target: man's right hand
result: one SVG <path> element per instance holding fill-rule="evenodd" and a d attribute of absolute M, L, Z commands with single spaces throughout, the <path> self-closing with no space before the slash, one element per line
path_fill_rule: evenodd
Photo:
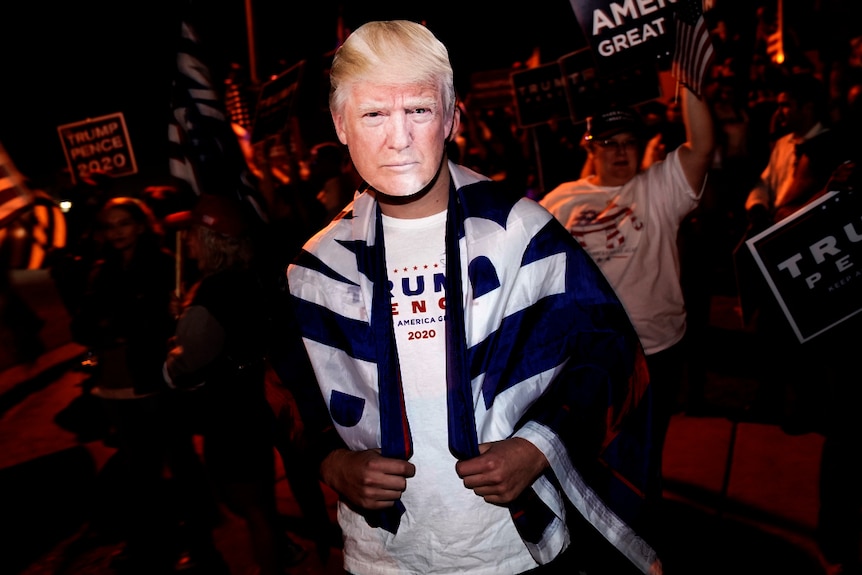
<path fill-rule="evenodd" d="M 415 475 L 415 466 L 408 461 L 381 456 L 379 449 L 360 451 L 352 451 L 345 449 L 337 449 L 328 455 L 321 464 L 321 476 L 324 482 L 350 503 L 363 509 L 374 510 L 392 507 L 406 489 L 407 479 Z"/>

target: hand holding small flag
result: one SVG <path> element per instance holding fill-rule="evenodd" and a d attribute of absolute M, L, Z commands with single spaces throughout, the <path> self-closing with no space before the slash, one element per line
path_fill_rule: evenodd
<path fill-rule="evenodd" d="M 705 77 L 711 66 L 715 55 L 710 32 L 705 22 L 703 13 L 702 0 L 680 0 L 676 3 L 675 20 L 675 45 L 671 72 L 678 82 L 689 88 L 696 96 L 701 97 Z"/>

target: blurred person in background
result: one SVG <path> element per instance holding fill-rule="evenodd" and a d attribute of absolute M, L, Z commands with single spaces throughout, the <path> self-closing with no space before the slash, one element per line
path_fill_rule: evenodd
<path fill-rule="evenodd" d="M 55 283 L 62 301 L 70 315 L 74 314 L 81 302 L 82 294 L 86 288 L 88 275 L 96 259 L 100 258 L 102 245 L 98 237 L 98 213 L 110 198 L 125 195 L 115 192 L 113 178 L 100 172 L 92 172 L 85 178 L 79 178 L 62 192 L 62 197 L 70 203 L 65 213 L 68 239 L 64 248 L 56 251 L 50 258 L 50 274 Z"/>
<path fill-rule="evenodd" d="M 808 72 L 789 75 L 779 84 L 776 110 L 773 116 L 772 132 L 778 138 L 773 145 L 768 162 L 745 200 L 745 207 L 753 232 L 759 232 L 794 212 L 814 194 L 820 191 L 840 161 L 841 154 L 836 152 L 840 142 L 829 124 L 827 87 L 819 78 Z M 803 163 L 802 155 L 808 157 Z"/>
<path fill-rule="evenodd" d="M 649 487 L 655 495 L 653 501 L 661 501 L 661 453 L 672 415 L 678 410 L 687 364 L 687 308 L 681 278 L 680 229 L 687 216 L 696 209 L 707 187 L 707 174 L 713 158 L 714 142 L 712 112 L 707 102 L 684 87 L 682 91 L 683 118 L 686 130 L 685 141 L 671 150 L 664 159 L 655 161 L 644 169 L 642 163 L 648 134 L 641 116 L 633 108 L 608 105 L 589 118 L 583 144 L 587 150 L 590 175 L 559 185 L 539 202 L 554 215 L 588 252 L 613 287 L 626 309 L 644 348 L 656 405 L 653 430 L 659 447 L 655 452 L 654 476 Z"/>
<path fill-rule="evenodd" d="M 307 552 L 279 528 L 275 489 L 275 475 L 273 415 L 266 396 L 265 382 L 266 362 L 270 334 L 268 285 L 256 266 L 253 221 L 243 204 L 225 197 L 204 194 L 200 196 L 193 210 L 168 217 L 170 225 L 186 226 L 188 254 L 197 264 L 201 276 L 186 295 L 163 371 L 168 385 L 190 399 L 188 413 L 204 438 L 203 457 L 212 481 L 225 505 L 246 523 L 254 557 L 261 575 L 282 575 L 285 569 L 303 562 Z"/>
<path fill-rule="evenodd" d="M 98 212 L 96 234 L 103 248 L 92 268 L 79 306 L 72 318 L 71 329 L 75 340 L 88 347 L 95 357 L 95 369 L 89 383 L 90 393 L 101 399 L 115 430 L 119 449 L 117 456 L 123 465 L 121 501 L 109 500 L 104 505 L 120 505 L 126 534 L 126 546 L 113 565 L 124 572 L 137 573 L 164 572 L 176 564 L 181 545 L 178 539 L 180 522 L 194 522 L 200 514 L 211 513 L 214 502 L 206 497 L 206 490 L 201 487 L 204 475 L 190 435 L 175 417 L 175 407 L 162 378 L 161 367 L 175 324 L 171 302 L 174 285 L 174 256 L 162 246 L 162 228 L 146 204 L 136 198 L 116 197 L 107 201 Z M 166 479 L 168 470 L 178 497 L 170 496 Z"/>
<path fill-rule="evenodd" d="M 815 535 L 825 575 L 862 575 L 862 530 L 859 525 L 862 508 L 862 491 L 858 488 L 862 480 L 862 420 L 859 416 L 859 407 L 862 403 L 862 379 L 858 365 L 859 335 L 862 330 L 862 321 L 857 313 L 802 345 L 796 345 L 785 354 L 794 358 L 804 355 L 817 364 L 816 387 L 818 401 L 811 401 L 807 409 L 818 411 L 816 431 L 824 436 L 819 471 L 819 505 Z M 823 191 L 838 191 L 841 210 L 858 215 L 862 211 L 862 149 L 857 145 L 850 153 L 850 160 L 837 167 Z M 837 290 L 858 290 L 861 281 L 858 275 Z M 857 116 L 851 127 L 859 129 L 862 116 Z M 859 217 L 855 217 L 855 231 L 862 232 Z"/>
<path fill-rule="evenodd" d="M 67 241 L 67 229 L 65 217 L 56 201 L 42 190 L 33 188 L 23 174 L 19 172 L 4 146 L 0 142 L 0 351 L 0 363 L 34 363 L 45 350 L 40 333 L 45 322 L 16 288 L 14 274 L 16 270 L 42 270 L 48 268 L 56 253 L 63 250 Z"/>
<path fill-rule="evenodd" d="M 859 134 L 833 128 L 828 121 L 827 88 L 819 78 L 809 73 L 798 73 L 787 76 L 778 88 L 777 108 L 773 118 L 773 130 L 778 137 L 774 144 L 767 164 L 745 200 L 748 227 L 742 242 L 759 234 L 774 224 L 790 216 L 820 194 L 833 172 L 849 154 Z M 740 276 L 744 286 L 752 295 L 748 300 L 752 324 L 762 361 L 758 362 L 758 389 L 750 410 L 750 417 L 782 425 L 788 433 L 803 433 L 817 428 L 819 409 L 816 405 L 824 399 L 816 389 L 821 367 L 819 360 L 806 354 L 790 354 L 794 361 L 788 361 L 788 351 L 796 348 L 798 344 L 769 288 L 750 257 L 747 247 L 740 243 L 741 261 L 750 272 Z"/>

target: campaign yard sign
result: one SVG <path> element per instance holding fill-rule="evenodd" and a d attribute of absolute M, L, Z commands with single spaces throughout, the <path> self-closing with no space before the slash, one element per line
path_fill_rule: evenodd
<path fill-rule="evenodd" d="M 596 71 L 594 61 L 589 48 L 584 48 L 561 57 L 558 61 L 563 75 L 570 116 L 574 124 L 586 121 L 606 99 L 602 93 L 602 82 Z"/>
<path fill-rule="evenodd" d="M 58 130 L 73 182 L 77 182 L 88 177 L 91 173 L 98 172 L 113 176 L 129 175 L 137 173 L 137 167 L 123 114 L 120 112 L 59 126 Z"/>
<path fill-rule="evenodd" d="M 251 136 L 252 143 L 257 143 L 271 137 L 278 136 L 288 127 L 290 118 L 296 115 L 296 107 L 297 95 L 305 66 L 305 60 L 302 60 L 266 83 L 262 86 L 258 98 Z"/>
<path fill-rule="evenodd" d="M 862 312 L 862 200 L 862 191 L 830 191 L 797 212 L 745 242 L 801 344 Z"/>
<path fill-rule="evenodd" d="M 513 106 L 514 100 L 514 91 L 511 78 L 512 70 L 506 68 L 502 69 L 475 72 L 471 75 L 469 95 L 469 107 L 479 109 L 502 109 Z"/>
<path fill-rule="evenodd" d="M 514 91 L 518 123 L 520 127 L 525 128 L 542 124 L 554 120 L 569 119 L 569 107 L 564 80 L 558 61 L 548 64 L 512 73 L 511 78 Z"/>
<path fill-rule="evenodd" d="M 643 65 L 635 68 L 618 70 L 611 74 L 601 74 L 596 70 L 592 56 L 588 48 L 584 48 L 561 57 L 558 61 L 562 72 L 569 106 L 571 120 L 575 123 L 583 122 L 599 108 L 610 101 L 620 104 L 634 107 L 645 102 L 657 99 L 663 95 L 658 71 L 651 65 Z"/>

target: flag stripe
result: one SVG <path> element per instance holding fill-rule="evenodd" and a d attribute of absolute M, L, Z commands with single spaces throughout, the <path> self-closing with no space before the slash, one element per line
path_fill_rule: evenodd
<path fill-rule="evenodd" d="M 675 78 L 700 98 L 703 89 L 704 79 L 712 64 L 714 53 L 710 33 L 703 16 L 701 0 L 681 0 L 677 6 L 677 11 L 675 17 L 676 43 L 671 71 Z"/>
<path fill-rule="evenodd" d="M 4 226 L 18 217 L 21 212 L 27 209 L 32 202 L 31 194 L 24 184 L 24 177 L 17 169 L 4 147 L 0 143 L 0 227 Z"/>
<path fill-rule="evenodd" d="M 33 203 L 30 208 L 21 213 L 14 223 L 10 224 L 9 229 L 17 229 L 19 233 L 12 233 L 4 239 L 12 244 L 9 251 L 12 255 L 9 264 L 11 269 L 26 269 L 33 270 L 45 268 L 48 256 L 53 250 L 65 247 L 66 241 L 66 227 L 65 216 L 60 208 L 52 198 L 43 192 L 35 190 Z"/>
<path fill-rule="evenodd" d="M 176 61 L 176 73 L 173 84 L 171 113 L 168 130 L 169 173 L 180 182 L 184 182 L 194 194 L 228 195 L 246 203 L 261 221 L 267 221 L 265 202 L 256 187 L 226 110 L 226 105 L 217 91 L 203 49 L 192 25 L 185 20 L 181 27 L 181 35 Z"/>
<path fill-rule="evenodd" d="M 51 250 L 64 247 L 66 242 L 66 226 L 65 217 L 58 205 L 49 195 L 40 190 L 34 190 L 29 187 L 25 178 L 17 169 L 4 147 L 0 143 L 0 245 L 0 250 L 7 254 L 3 263 L 11 269 L 42 269 Z"/>
<path fill-rule="evenodd" d="M 553 557 L 565 532 L 565 516 L 552 511 L 563 509 L 562 496 L 645 574 L 655 559 L 655 552 L 622 521 L 634 521 L 642 507 L 643 488 L 654 474 L 650 469 L 649 398 L 648 377 L 638 339 L 614 293 L 594 264 L 560 224 L 529 201 L 500 194 L 490 182 L 476 181 L 476 174 L 449 163 L 455 189 L 447 218 L 447 253 L 460 255 L 446 260 L 446 370 L 449 446 L 454 455 L 468 458 L 489 435 L 509 426 L 518 429 L 517 435 L 542 445 L 549 462 L 548 475 L 533 485 L 540 497 L 522 496 L 508 508 L 529 552 L 542 564 Z M 352 201 L 350 217 L 338 219 L 305 245 L 303 255 L 288 268 L 289 291 L 316 376 L 300 383 L 311 388 L 297 395 L 324 397 L 331 413 L 308 427 L 315 430 L 334 423 L 345 444 L 354 449 L 377 447 L 388 440 L 403 442 L 403 410 L 397 391 L 400 366 L 381 342 L 356 341 L 365 331 L 345 332 L 334 319 L 370 324 L 385 314 L 392 321 L 379 210 L 373 197 L 363 192 Z M 570 448 L 570 441 L 593 433 L 605 439 L 599 461 Z M 394 532 L 399 507 L 365 518 Z M 592 428 L 593 418 L 588 416 L 606 396 L 609 427 Z M 580 465 L 600 466 L 610 472 L 581 474 Z M 352 353 L 361 346 L 374 354 L 362 359 Z M 391 328 L 385 333 L 381 326 L 378 339 L 394 339 Z M 470 309 L 469 330 L 454 325 L 464 326 L 464 309 Z M 493 279 L 507 277 L 507 287 Z M 542 361 L 533 361 L 536 349 Z"/>

